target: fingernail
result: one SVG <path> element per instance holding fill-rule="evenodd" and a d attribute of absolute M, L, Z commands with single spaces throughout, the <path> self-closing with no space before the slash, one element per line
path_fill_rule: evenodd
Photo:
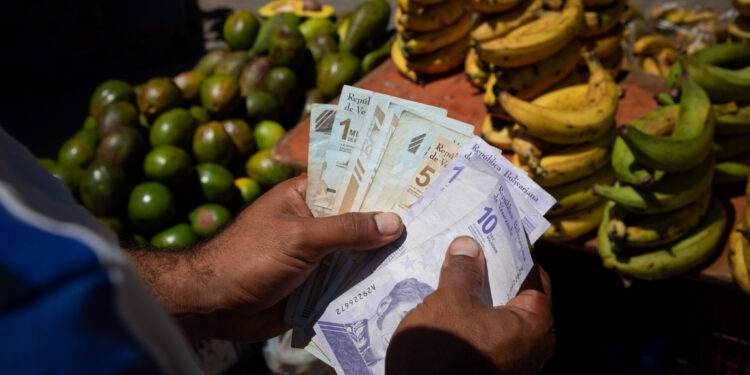
<path fill-rule="evenodd" d="M 479 256 L 481 248 L 477 242 L 473 238 L 469 237 L 460 237 L 455 239 L 450 246 L 450 254 L 453 256 L 466 256 L 471 258 L 475 258 Z"/>
<path fill-rule="evenodd" d="M 379 232 L 383 235 L 392 235 L 398 233 L 402 225 L 400 217 L 396 214 L 387 212 L 379 213 L 374 216 L 374 218 Z"/>

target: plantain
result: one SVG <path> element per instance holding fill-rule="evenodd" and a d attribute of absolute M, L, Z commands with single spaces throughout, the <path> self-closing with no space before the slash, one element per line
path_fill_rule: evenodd
<path fill-rule="evenodd" d="M 605 166 L 595 173 L 591 175 L 569 183 L 547 189 L 548 193 L 556 199 L 556 203 L 550 209 L 547 214 L 552 216 L 564 214 L 592 206 L 603 201 L 603 199 L 593 194 L 591 188 L 596 184 L 610 184 L 614 182 L 615 178 L 612 168 Z"/>
<path fill-rule="evenodd" d="M 612 152 L 612 165 L 616 175 L 620 181 L 638 186 L 648 186 L 652 184 L 655 179 L 652 172 L 643 167 L 636 159 L 629 147 L 619 136 L 615 141 Z M 631 126 L 636 128 L 647 134 L 657 136 L 670 134 L 674 127 L 679 109 L 679 105 L 669 105 L 647 113 L 631 122 Z"/>
<path fill-rule="evenodd" d="M 622 139 L 626 142 L 638 161 L 643 165 L 668 172 L 684 171 L 702 162 L 711 150 L 711 145 L 714 133 L 714 124 L 711 103 L 706 93 L 696 81 L 687 77 L 682 80 L 682 91 L 677 120 L 672 134 L 668 136 L 656 136 L 647 134 L 634 127 L 627 125 L 620 126 L 618 130 Z"/>
<path fill-rule="evenodd" d="M 451 25 L 432 32 L 422 33 L 411 38 L 404 40 L 403 48 L 408 56 L 427 54 L 454 43 L 466 35 L 471 30 L 473 22 L 471 13 L 466 13 Z"/>
<path fill-rule="evenodd" d="M 690 59 L 699 63 L 712 64 L 723 66 L 746 66 L 748 59 L 750 59 L 750 44 L 744 43 L 738 43 L 722 43 L 706 47 L 690 54 Z M 667 78 L 667 83 L 668 87 L 673 88 L 679 83 L 678 79 L 681 75 L 683 70 L 680 62 L 678 61 L 671 68 Z"/>
<path fill-rule="evenodd" d="M 519 99 L 505 92 L 500 94 L 499 101 L 504 110 L 520 124 L 524 127 L 527 134 L 550 142 L 564 144 L 574 144 L 596 139 L 613 128 L 615 115 L 619 100 L 619 90 L 613 79 L 602 66 L 593 54 L 587 53 L 586 59 L 591 73 L 589 80 L 585 103 L 580 108 L 561 110 L 542 107 Z"/>
<path fill-rule="evenodd" d="M 471 38 L 473 43 L 483 42 L 502 37 L 517 28 L 538 18 L 544 0 L 526 0 L 522 3 L 507 12 L 496 15 L 493 15 L 485 19 L 475 27 L 471 34 Z"/>
<path fill-rule="evenodd" d="M 465 3 L 468 9 L 482 13 L 488 14 L 501 12 L 512 8 L 519 3 L 519 0 L 466 0 Z"/>
<path fill-rule="evenodd" d="M 512 125 L 499 119 L 495 118 L 488 114 L 483 121 L 482 130 L 482 138 L 489 143 L 494 146 L 504 150 L 511 150 L 512 148 L 511 144 L 512 140 L 511 135 L 511 129 Z"/>
<path fill-rule="evenodd" d="M 468 81 L 474 86 L 481 89 L 485 89 L 488 80 L 491 73 L 488 66 L 479 60 L 474 49 L 469 49 L 464 65 L 465 73 Z"/>
<path fill-rule="evenodd" d="M 690 76 L 693 79 L 704 88 L 711 100 L 718 102 L 722 102 L 737 101 L 741 102 L 750 101 L 750 66 L 740 69 L 729 69 L 706 63 L 700 63 L 688 56 L 680 61 L 681 66 Z"/>
<path fill-rule="evenodd" d="M 735 113 L 731 113 L 721 114 L 716 117 L 716 128 L 715 130 L 717 134 L 735 135 L 736 134 L 750 134 L 750 106 L 742 107 Z"/>
<path fill-rule="evenodd" d="M 631 212 L 642 214 L 656 214 L 678 209 L 696 200 L 711 184 L 714 171 L 714 156 L 710 155 L 694 168 L 680 172 L 666 174 L 647 188 L 628 185 L 615 186 L 597 185 L 593 187 L 594 193 L 604 198 L 611 200 Z"/>
<path fill-rule="evenodd" d="M 550 242 L 563 242 L 572 240 L 580 237 L 596 229 L 601 221 L 606 205 L 606 201 L 602 203 L 582 209 L 582 210 L 569 213 L 563 215 L 546 217 L 550 223 L 550 226 L 541 237 L 544 240 Z"/>
<path fill-rule="evenodd" d="M 716 162 L 714 182 L 718 184 L 729 184 L 743 182 L 747 181 L 750 174 L 750 152 L 748 152 L 720 162 Z"/>
<path fill-rule="evenodd" d="M 401 49 L 400 44 L 397 37 L 397 41 L 392 44 L 391 50 L 391 54 L 392 60 L 398 71 L 404 76 L 413 82 L 419 82 L 420 80 L 416 71 L 407 66 L 407 62 L 402 50 Z"/>
<path fill-rule="evenodd" d="M 627 9 L 627 0 L 616 0 L 615 2 L 603 8 L 593 11 L 585 11 L 583 17 L 583 21 L 578 33 L 579 36 L 586 37 L 590 37 L 603 34 L 617 26 L 624 13 Z"/>
<path fill-rule="evenodd" d="M 612 230 L 614 219 L 611 219 L 608 234 L 609 239 L 619 245 L 615 248 L 627 247 L 632 248 L 650 247 L 663 245 L 677 240 L 698 225 L 705 214 L 711 200 L 711 187 L 707 190 L 697 200 L 679 209 L 661 214 L 643 216 L 639 215 L 625 215 L 625 231 Z M 613 217 L 621 216 L 615 212 L 623 209 L 615 205 L 610 212 Z"/>
<path fill-rule="evenodd" d="M 661 279 L 681 274 L 694 268 L 709 258 L 718 247 L 727 219 L 727 214 L 722 204 L 716 199 L 712 199 L 708 211 L 700 224 L 679 240 L 669 244 L 646 249 L 636 254 L 628 256 L 618 255 L 613 251 L 613 245 L 608 237 L 608 232 L 611 203 L 604 211 L 598 234 L 598 251 L 605 267 L 615 270 L 625 276 L 641 279 Z"/>
<path fill-rule="evenodd" d="M 476 45 L 477 51 L 481 59 L 502 67 L 509 68 L 523 66 L 540 61 L 554 54 L 567 45 L 575 36 L 581 24 L 582 12 L 581 0 L 569 0 L 561 12 L 546 14 L 537 19 L 519 27 L 502 37 L 492 40 L 483 42 Z"/>
<path fill-rule="evenodd" d="M 421 12 L 414 11 L 410 7 L 408 12 L 399 7 L 397 8 L 395 16 L 395 23 L 398 27 L 415 32 L 429 32 L 438 30 L 453 24 L 466 13 L 464 10 L 463 4 L 459 1 L 443 1 L 443 2 L 421 8 Z"/>
<path fill-rule="evenodd" d="M 407 61 L 406 66 L 411 69 L 419 73 L 428 74 L 438 74 L 447 72 L 461 65 L 465 60 L 466 55 L 469 48 L 469 33 L 454 43 L 449 45 L 429 54 L 415 56 Z"/>

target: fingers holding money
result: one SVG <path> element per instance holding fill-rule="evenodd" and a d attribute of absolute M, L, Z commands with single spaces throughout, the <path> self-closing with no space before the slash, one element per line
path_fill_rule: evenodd
<path fill-rule="evenodd" d="M 444 262 L 441 270 L 438 289 L 450 289 L 465 290 L 470 296 L 479 298 L 481 292 L 484 284 L 486 267 L 485 264 L 485 259 L 480 245 L 471 237 L 459 237 L 452 242 L 446 253 Z"/>
<path fill-rule="evenodd" d="M 315 251 L 317 260 L 332 252 L 342 250 L 369 250 L 384 246 L 394 241 L 400 237 L 404 229 L 403 223 L 398 215 L 392 213 L 382 212 L 378 213 L 373 212 L 369 213 L 349 213 L 340 215 L 307 220 L 303 223 L 304 227 L 305 248 Z"/>

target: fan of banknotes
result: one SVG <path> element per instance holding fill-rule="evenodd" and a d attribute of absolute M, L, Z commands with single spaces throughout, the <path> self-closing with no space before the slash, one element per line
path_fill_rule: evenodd
<path fill-rule="evenodd" d="M 345 85 L 337 105 L 312 105 L 311 116 L 306 203 L 315 217 L 336 215 L 348 212 L 389 211 L 400 215 L 406 227 L 405 234 L 393 244 L 371 252 L 337 252 L 326 257 L 309 279 L 290 296 L 284 319 L 294 327 L 293 346 L 303 347 L 330 365 L 340 374 L 382 374 L 388 342 L 405 312 L 414 307 L 436 288 L 443 259 L 449 245 L 457 236 L 471 236 L 480 244 L 485 254 L 488 273 L 483 298 L 488 305 L 502 305 L 515 295 L 533 265 L 528 249 L 550 225 L 543 216 L 555 202 L 554 198 L 501 155 L 501 151 L 473 135 L 474 126 L 449 118 L 447 110 Z"/>

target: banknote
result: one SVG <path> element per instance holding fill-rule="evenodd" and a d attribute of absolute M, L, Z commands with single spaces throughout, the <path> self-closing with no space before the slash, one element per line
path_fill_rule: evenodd
<path fill-rule="evenodd" d="M 458 236 L 471 236 L 478 242 L 484 251 L 487 262 L 487 282 L 481 295 L 486 304 L 494 306 L 503 305 L 518 292 L 521 284 L 533 265 L 516 210 L 504 179 L 500 179 L 495 187 L 495 192 L 453 226 L 415 247 L 357 284 L 331 302 L 314 328 L 330 349 L 329 357 L 333 357 L 344 374 L 383 374 L 385 353 L 392 335 L 403 316 L 403 312 L 410 310 L 436 289 L 445 252 L 450 243 Z M 406 233 L 412 233 L 408 225 Z"/>

